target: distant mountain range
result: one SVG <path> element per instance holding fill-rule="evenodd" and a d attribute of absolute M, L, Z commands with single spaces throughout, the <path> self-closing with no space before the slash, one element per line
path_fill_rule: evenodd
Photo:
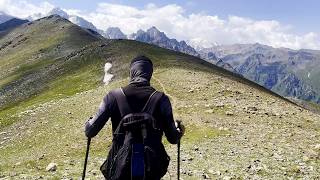
<path fill-rule="evenodd" d="M 145 31 L 140 29 L 135 33 L 127 35 L 122 32 L 120 28 L 116 27 L 110 27 L 104 31 L 97 28 L 90 22 L 81 17 L 69 14 L 59 8 L 55 8 L 45 15 L 37 14 L 33 15 L 30 19 L 35 19 L 42 16 L 53 15 L 58 15 L 85 29 L 89 29 L 100 34 L 106 38 L 111 39 L 129 39 L 139 41 L 195 56 L 203 59 L 207 61 L 230 71 L 240 74 L 248 79 L 256 82 L 265 87 L 274 91 L 283 96 L 296 98 L 298 99 L 320 103 L 320 51 L 308 50 L 295 50 L 284 48 L 272 48 L 274 47 L 258 44 L 246 44 L 220 45 L 198 40 L 188 41 L 189 45 L 186 41 L 179 41 L 173 38 L 169 38 L 166 34 L 153 26 Z M 0 32 L 20 25 L 28 21 L 15 18 L 4 13 L 0 13 Z"/>
<path fill-rule="evenodd" d="M 24 20 L 15 18 L 13 18 L 9 20 L 4 22 L 5 23 L 0 24 L 0 32 L 10 30 L 8 29 L 12 29 L 25 23 L 29 22 L 28 20 Z"/>
<path fill-rule="evenodd" d="M 320 103 L 320 51 L 302 49 L 300 50 L 294 50 L 286 48 L 275 48 L 257 43 L 255 44 L 240 44 L 215 46 L 210 48 L 205 48 L 200 51 L 201 56 L 207 58 L 212 57 L 212 56 L 220 59 L 229 64 L 234 68 L 236 72 L 251 80 L 256 82 L 284 96 L 291 97 L 313 102 Z"/>
<path fill-rule="evenodd" d="M 258 44 L 245 44 L 223 45 L 214 45 L 210 48 L 201 47 L 198 43 L 196 47 L 189 46 L 184 40 L 179 42 L 175 39 L 168 38 L 164 32 L 160 32 L 156 27 L 152 27 L 146 31 L 140 30 L 128 36 L 129 39 L 156 45 L 168 49 L 199 57 L 205 60 L 230 71 L 241 75 L 248 79 L 258 83 L 263 86 L 283 96 L 318 103 L 320 103 L 320 75 L 320 51 L 306 50 L 295 50 L 284 48 L 272 48 L 274 47 Z M 117 35 L 112 37 L 125 37 L 119 28 L 117 28 Z M 120 39 L 118 38 L 114 38 L 107 36 L 112 39 Z"/>
<path fill-rule="evenodd" d="M 3 12 L 0 12 L 0 24 L 1 24 L 13 18 L 14 18 L 14 17 L 7 14 Z"/>
<path fill-rule="evenodd" d="M 4 36 L 6 33 L 15 28 L 25 23 L 29 22 L 28 20 L 20 19 L 13 16 L 7 14 L 3 12 L 0 12 L 0 37 Z"/>
<path fill-rule="evenodd" d="M 240 74 L 248 79 L 258 83 L 263 86 L 274 91 L 283 96 L 296 98 L 298 99 L 320 103 L 320 73 L 320 51 L 302 50 L 293 50 L 285 48 L 272 48 L 274 47 L 258 44 L 237 44 L 228 46 L 218 45 L 213 46 L 210 48 L 202 48 L 198 46 L 198 51 L 189 45 L 184 41 L 179 42 L 175 39 L 168 38 L 164 32 L 160 32 L 155 26 L 145 31 L 141 30 L 128 36 L 131 39 L 156 45 L 165 48 L 185 53 L 191 55 L 199 57 L 230 71 Z M 124 37 L 122 32 L 117 28 L 117 32 Z"/>
<path fill-rule="evenodd" d="M 180 41 L 180 42 L 175 39 L 171 39 L 166 36 L 164 32 L 160 32 L 156 27 L 152 27 L 146 31 L 140 30 L 136 31 L 138 32 L 133 34 L 129 35 L 129 39 L 137 40 L 138 41 L 156 45 L 165 48 L 184 53 L 195 56 L 199 56 L 195 49 L 188 45 L 187 45 L 185 41 Z"/>

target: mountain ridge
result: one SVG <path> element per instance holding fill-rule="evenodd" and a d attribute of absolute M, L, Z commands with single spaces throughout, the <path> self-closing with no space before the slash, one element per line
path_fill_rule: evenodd
<path fill-rule="evenodd" d="M 13 18 L 14 18 L 14 17 L 5 13 L 0 11 L 0 24 L 1 24 Z"/>
<path fill-rule="evenodd" d="M 94 31 L 98 32 L 98 29 L 90 22 L 81 17 L 74 15 L 70 15 L 64 11 L 60 8 L 56 7 L 57 8 L 53 8 L 52 10 L 48 12 L 46 16 L 54 15 L 58 15 L 64 18 L 69 20 L 73 23 L 79 26 L 84 28 L 93 30 Z"/>
<path fill-rule="evenodd" d="M 136 31 L 138 32 L 133 34 L 129 35 L 129 39 L 137 40 L 138 41 L 156 45 L 165 48 L 184 53 L 195 56 L 199 56 L 195 49 L 188 45 L 187 45 L 185 41 L 180 41 L 180 42 L 175 39 L 171 39 L 167 37 L 165 33 L 160 31 L 154 26 L 153 26 L 145 31 L 141 30 Z"/>
<path fill-rule="evenodd" d="M 25 20 L 14 18 L 11 19 L 5 22 L 0 24 L 0 32 L 2 31 L 6 31 L 17 27 L 30 21 L 26 20 Z"/>

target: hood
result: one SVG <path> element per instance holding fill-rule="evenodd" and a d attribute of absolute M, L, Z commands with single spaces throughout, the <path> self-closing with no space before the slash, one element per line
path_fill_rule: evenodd
<path fill-rule="evenodd" d="M 132 60 L 130 66 L 130 84 L 135 84 L 139 83 L 141 84 L 150 85 L 150 81 L 152 76 L 153 70 L 153 64 L 151 60 L 148 57 L 144 56 L 138 56 Z"/>

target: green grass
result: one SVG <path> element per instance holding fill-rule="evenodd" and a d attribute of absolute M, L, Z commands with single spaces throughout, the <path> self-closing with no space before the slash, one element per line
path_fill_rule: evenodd
<path fill-rule="evenodd" d="M 191 145 L 197 144 L 197 143 L 205 141 L 205 140 L 215 138 L 219 136 L 230 134 L 230 132 L 226 130 L 220 130 L 216 128 L 208 127 L 201 127 L 191 124 L 187 126 L 186 127 L 186 133 L 184 137 L 183 138 L 183 142 L 184 142 Z"/>
<path fill-rule="evenodd" d="M 10 89 L 2 91 L 3 95 L 0 106 L 0 128 L 12 124 L 17 118 L 13 115 L 23 111 L 28 107 L 52 100 L 61 98 L 94 88 L 101 84 L 101 77 L 103 73 L 104 59 L 97 49 L 88 48 L 81 54 L 69 59 L 65 58 L 70 54 L 79 50 L 97 41 L 97 39 L 78 27 L 66 22 L 55 23 L 38 21 L 34 25 L 27 29 L 19 29 L 5 37 L 0 39 L 0 43 L 10 40 L 11 36 L 22 33 L 24 37 L 29 37 L 26 41 L 15 47 L 3 51 L 0 61 L 2 62 L 0 66 L 0 89 Z M 17 41 L 13 38 L 13 44 Z M 59 45 L 60 49 L 56 49 Z M 62 30 L 56 30 L 62 28 Z"/>
<path fill-rule="evenodd" d="M 318 113 L 320 113 L 320 105 L 312 102 L 302 102 L 305 104 L 311 109 Z"/>
<path fill-rule="evenodd" d="M 63 74 L 57 77 L 43 85 L 45 89 L 41 91 L 41 93 L 35 95 L 28 98 L 23 101 L 17 102 L 13 102 L 12 104 L 8 103 L 6 107 L 0 113 L 0 118 L 2 119 L 0 127 L 3 127 L 11 124 L 17 119 L 10 117 L 12 115 L 25 110 L 28 107 L 53 100 L 58 99 L 64 98 L 68 96 L 73 95 L 79 92 L 86 91 L 96 87 L 102 84 L 103 68 L 94 66 L 87 63 L 88 64 L 82 63 L 75 71 L 72 67 L 68 72 L 67 66 L 64 67 L 68 74 Z M 93 60 L 89 62 L 95 62 Z"/>

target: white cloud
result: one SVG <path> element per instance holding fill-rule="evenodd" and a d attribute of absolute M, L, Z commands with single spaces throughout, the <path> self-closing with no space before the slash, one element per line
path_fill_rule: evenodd
<path fill-rule="evenodd" d="M 65 9 L 69 14 L 80 16 L 93 23 L 97 28 L 105 30 L 109 27 L 119 27 L 124 33 L 129 34 L 135 32 L 139 29 L 147 29 L 154 25 L 170 37 L 180 40 L 184 40 L 200 42 L 205 42 L 206 45 L 214 44 L 253 43 L 260 42 L 258 43 L 269 45 L 276 47 L 287 47 L 295 49 L 305 48 L 316 49 L 320 49 L 320 35 L 314 32 L 310 32 L 303 35 L 297 35 L 292 32 L 293 27 L 282 24 L 275 20 L 258 20 L 230 15 L 228 18 L 224 19 L 204 13 L 199 13 L 187 14 L 183 7 L 174 4 L 170 4 L 163 6 L 157 6 L 154 4 L 148 4 L 143 8 L 139 9 L 135 7 L 111 3 L 99 3 L 95 11 L 89 13 L 75 9 Z M 46 2 L 35 5 L 24 1 L 18 1 L 4 0 L 0 0 L 0 10 L 12 15 L 20 17 L 26 17 L 36 13 L 46 13 L 55 6 Z"/>
<path fill-rule="evenodd" d="M 38 13 L 44 14 L 48 13 L 53 7 L 54 9 L 54 5 L 50 4 L 50 3 L 45 1 L 40 3 L 36 5 L 24 0 L 17 1 L 7 0 L 0 0 L 0 11 L 2 11 L 10 15 L 21 18 L 26 18 L 35 14 L 40 14 Z"/>
<path fill-rule="evenodd" d="M 186 14 L 184 9 L 180 6 L 174 4 L 170 4 L 165 6 L 159 7 L 153 4 L 150 4 L 141 9 L 129 6 L 116 4 L 104 3 L 99 3 L 95 12 L 83 15 L 86 19 L 90 21 L 100 29 L 106 29 L 111 26 L 117 26 L 127 34 L 135 32 L 139 29 L 146 29 L 152 26 L 155 26 L 168 35 L 179 40 L 186 40 L 198 42 L 206 42 L 207 45 L 214 44 L 253 43 L 257 42 L 277 47 L 287 47 L 295 49 L 305 48 L 316 49 L 320 49 L 320 35 L 313 32 L 302 35 L 297 35 L 291 32 L 292 26 L 282 24 L 275 20 L 257 20 L 235 16 L 230 16 L 226 19 L 222 19 L 217 16 L 213 16 L 202 13 Z"/>

